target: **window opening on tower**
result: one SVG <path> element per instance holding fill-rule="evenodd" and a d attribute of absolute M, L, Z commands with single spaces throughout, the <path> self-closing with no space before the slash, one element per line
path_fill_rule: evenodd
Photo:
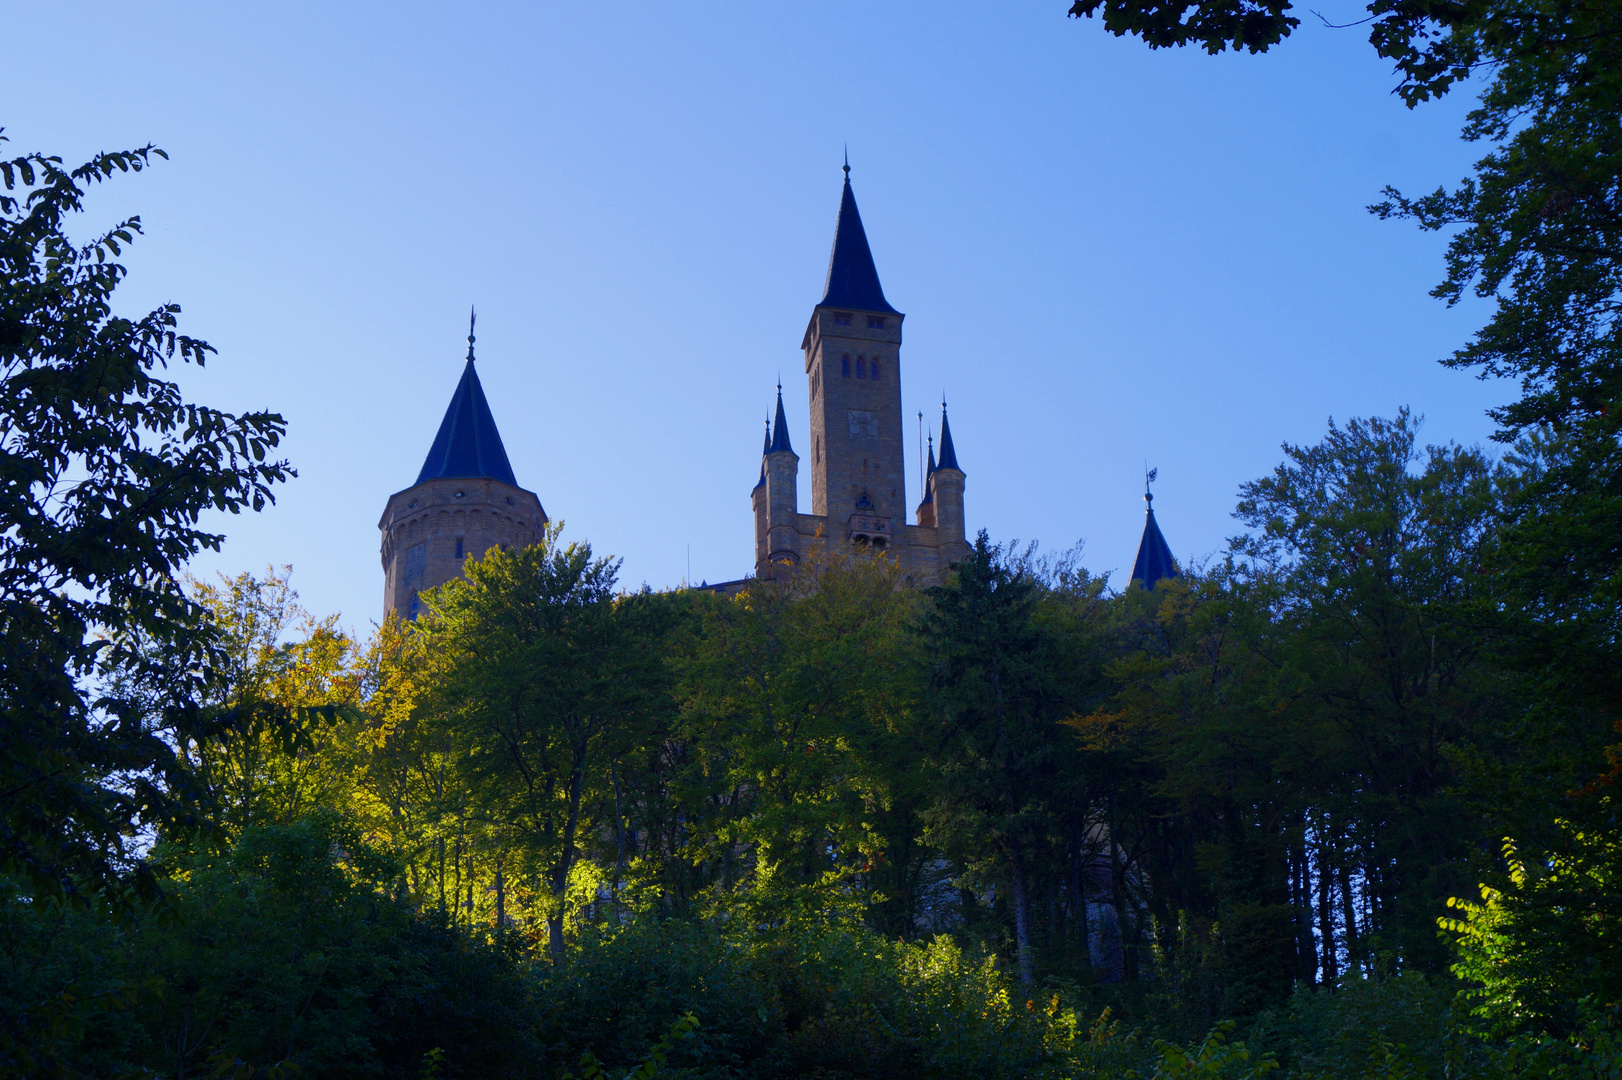
<path fill-rule="evenodd" d="M 843 377 L 850 377 L 851 373 L 851 358 L 847 355 L 842 357 L 841 366 Z"/>
<path fill-rule="evenodd" d="M 866 361 L 865 357 L 858 356 L 857 361 L 857 379 L 866 379 Z"/>

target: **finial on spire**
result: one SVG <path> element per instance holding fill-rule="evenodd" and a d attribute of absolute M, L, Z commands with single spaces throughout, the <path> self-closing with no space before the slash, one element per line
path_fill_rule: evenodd
<path fill-rule="evenodd" d="M 474 360 L 474 350 L 475 336 L 474 332 L 476 321 L 476 309 L 470 305 L 470 331 L 467 339 L 469 347 L 466 359 L 470 362 Z"/>
<path fill-rule="evenodd" d="M 789 436 L 787 419 L 782 397 L 782 388 L 779 382 L 774 420 L 769 429 L 771 437 L 767 453 L 774 453 L 782 451 L 793 452 Z"/>
<path fill-rule="evenodd" d="M 1150 488 L 1150 484 L 1157 479 L 1158 471 L 1158 467 L 1151 469 L 1146 469 L 1145 476 L 1145 501 L 1152 509 L 1152 503 L 1153 497 Z"/>
<path fill-rule="evenodd" d="M 844 158 L 843 171 L 846 183 L 848 183 L 850 172 L 850 168 L 848 158 L 848 144 L 846 144 L 844 152 Z"/>

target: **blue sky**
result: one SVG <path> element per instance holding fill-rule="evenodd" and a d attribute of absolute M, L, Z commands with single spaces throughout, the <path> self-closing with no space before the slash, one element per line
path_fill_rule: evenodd
<path fill-rule="evenodd" d="M 781 371 L 794 440 L 806 439 L 806 390 L 798 344 L 827 267 L 844 149 L 887 296 L 907 317 L 901 372 L 908 416 L 949 394 L 971 528 L 1060 548 L 1085 541 L 1085 564 L 1122 582 L 1142 528 L 1142 469 L 1157 466 L 1156 514 L 1181 560 L 1222 549 L 1238 485 L 1278 464 L 1280 442 L 1316 442 L 1329 419 L 1415 409 L 1430 441 L 1483 442 L 1491 429 L 1482 411 L 1510 393 L 1436 365 L 1483 321 L 1484 306 L 1431 300 L 1446 238 L 1366 214 L 1385 183 L 1416 192 L 1456 181 L 1483 150 L 1458 141 L 1467 96 L 1406 110 L 1362 31 L 1307 25 L 1270 56 L 1160 52 L 1065 16 L 1066 0 L 998 3 L 641 4 L 5 4 L 0 115 L 13 154 L 38 148 L 76 162 L 99 149 L 158 143 L 172 160 L 96 192 L 85 230 L 138 211 L 148 231 L 131 253 L 126 310 L 180 301 L 184 328 L 218 347 L 219 359 L 182 379 L 194 398 L 228 409 L 275 408 L 289 419 L 286 451 L 301 472 L 267 513 L 219 520 L 227 547 L 196 565 L 205 574 L 290 563 L 306 605 L 363 631 L 382 613 L 377 521 L 388 494 L 412 483 L 460 372 L 469 304 L 478 304 L 480 372 L 518 478 L 575 537 L 624 559 L 622 582 L 667 587 L 692 580 L 741 577 L 753 559 L 750 505 L 764 417 Z M 1334 22 L 1358 17 L 1350 0 L 1318 6 Z"/>

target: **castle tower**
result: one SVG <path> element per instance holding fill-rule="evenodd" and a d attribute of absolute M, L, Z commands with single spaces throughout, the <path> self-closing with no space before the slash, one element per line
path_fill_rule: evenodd
<path fill-rule="evenodd" d="M 953 563 L 967 555 L 963 498 L 965 475 L 959 465 L 943 405 L 939 461 L 932 440 L 928 475 L 914 525 L 907 523 L 899 354 L 904 316 L 886 301 L 852 189 L 848 161 L 822 300 L 815 305 L 802 341 L 810 402 L 811 508 L 806 514 L 797 505 L 798 454 L 792 449 L 780 384 L 773 419 L 768 422 L 759 478 L 750 495 L 755 523 L 755 579 L 789 577 L 809 559 L 835 564 L 854 551 L 892 558 L 907 582 L 925 586 L 943 581 Z M 747 587 L 749 578 L 713 585 L 717 591 L 734 592 Z"/>
<path fill-rule="evenodd" d="M 548 519 L 536 495 L 518 486 L 475 368 L 473 326 L 470 318 L 469 348 L 463 372 L 418 478 L 412 486 L 390 497 L 380 520 L 382 565 L 385 573 L 384 613 L 415 619 L 422 611 L 418 593 L 461 575 L 466 560 L 480 558 L 490 547 L 513 548 L 538 544 Z"/>
<path fill-rule="evenodd" d="M 906 516 L 899 353 L 904 316 L 885 299 L 849 179 L 848 163 L 823 298 L 816 304 L 802 342 L 811 403 L 810 448 L 812 474 L 811 515 L 826 518 L 832 539 L 844 537 L 886 547 Z"/>
<path fill-rule="evenodd" d="M 767 515 L 766 563 L 771 566 L 794 566 L 800 562 L 797 497 L 797 474 L 799 457 L 792 449 L 781 390 L 779 385 L 771 440 L 763 457 L 766 486 L 764 499 Z M 761 572 L 762 567 L 757 567 L 757 577 Z"/>
<path fill-rule="evenodd" d="M 1150 490 L 1150 482 L 1156 478 L 1157 469 L 1148 471 L 1145 481 L 1146 522 L 1130 581 L 1152 590 L 1156 582 L 1162 579 L 1179 577 L 1180 573 L 1167 543 L 1157 524 L 1152 505 L 1153 496 Z"/>

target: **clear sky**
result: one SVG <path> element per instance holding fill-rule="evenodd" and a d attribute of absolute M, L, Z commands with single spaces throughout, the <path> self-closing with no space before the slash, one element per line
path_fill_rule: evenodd
<path fill-rule="evenodd" d="M 138 211 L 148 230 L 131 253 L 125 310 L 181 302 L 184 330 L 212 341 L 221 356 L 183 381 L 192 397 L 226 409 L 273 408 L 288 417 L 287 453 L 301 473 L 267 513 L 220 520 L 228 545 L 197 565 L 208 574 L 290 563 L 306 605 L 363 631 L 382 613 L 378 520 L 387 496 L 413 482 L 461 371 L 469 304 L 478 304 L 479 370 L 517 476 L 573 536 L 624 559 L 625 584 L 726 580 L 748 572 L 761 429 L 780 372 L 796 446 L 806 442 L 807 391 L 798 344 L 823 282 L 838 202 L 843 147 L 887 297 L 907 316 L 901 367 L 906 411 L 935 419 L 944 389 L 966 482 L 968 528 L 1061 548 L 1085 541 L 1084 563 L 1124 584 L 1142 526 L 1142 471 L 1157 466 L 1156 515 L 1180 560 L 1212 556 L 1225 545 L 1237 486 L 1277 465 L 1282 441 L 1316 442 L 1329 420 L 1414 408 L 1430 441 L 1483 442 L 1491 428 L 1482 411 L 1509 393 L 1436 365 L 1484 319 L 1479 302 L 1450 310 L 1426 294 L 1441 276 L 1444 239 L 1365 212 L 1387 182 L 1415 192 L 1458 181 L 1481 150 L 1458 141 L 1467 96 L 1406 110 L 1362 30 L 1307 25 L 1270 56 L 1159 52 L 1064 15 L 1069 1 L 762 4 L 2 3 L 0 111 L 11 154 L 40 149 L 75 163 L 97 150 L 158 143 L 172 160 L 96 193 L 86 228 Z M 1317 9 L 1337 23 L 1360 15 L 1354 0 L 1328 0 Z"/>

